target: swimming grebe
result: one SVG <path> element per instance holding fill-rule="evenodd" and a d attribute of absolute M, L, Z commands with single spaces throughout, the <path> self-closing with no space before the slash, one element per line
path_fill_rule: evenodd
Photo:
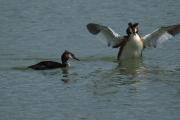
<path fill-rule="evenodd" d="M 43 61 L 38 63 L 34 65 L 29 66 L 28 68 L 31 68 L 35 70 L 44 70 L 51 69 L 62 68 L 70 66 L 69 65 L 68 61 L 71 57 L 72 58 L 79 61 L 79 59 L 75 57 L 75 55 L 70 52 L 66 50 L 65 50 L 63 54 L 61 55 L 61 59 L 62 63 L 55 62 L 53 61 Z"/>
<path fill-rule="evenodd" d="M 180 32 L 180 24 L 176 25 L 167 26 L 165 27 L 161 27 L 153 32 L 142 37 L 138 34 L 138 23 L 133 23 L 135 24 L 129 23 L 128 22 L 128 27 L 126 31 L 127 35 L 125 36 L 121 36 L 115 32 L 109 27 L 98 24 L 93 23 L 89 23 L 87 26 L 88 31 L 93 34 L 96 35 L 100 33 L 101 34 L 106 38 L 106 41 L 108 45 L 114 48 L 120 48 L 119 51 L 117 58 L 120 60 L 127 59 L 135 58 L 140 57 L 142 56 L 142 52 L 144 48 L 151 47 L 156 47 L 158 43 L 161 43 L 171 38 L 176 35 Z"/>

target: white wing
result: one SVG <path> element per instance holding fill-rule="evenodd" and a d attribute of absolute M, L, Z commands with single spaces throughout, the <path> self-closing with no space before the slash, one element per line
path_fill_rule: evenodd
<path fill-rule="evenodd" d="M 162 27 L 156 30 L 151 33 L 146 35 L 143 37 L 144 41 L 145 47 L 156 47 L 158 43 L 161 43 L 171 38 L 176 35 L 180 32 L 180 24 L 176 25 L 174 25 L 163 27 Z"/>
<path fill-rule="evenodd" d="M 119 37 L 121 36 L 115 32 L 109 27 L 97 24 L 91 23 L 90 22 L 87 26 L 88 31 L 93 34 L 96 35 L 98 34 L 103 36 L 105 39 L 103 40 L 106 40 L 107 44 L 112 47 L 117 45 L 121 43 L 123 39 L 123 37 Z"/>

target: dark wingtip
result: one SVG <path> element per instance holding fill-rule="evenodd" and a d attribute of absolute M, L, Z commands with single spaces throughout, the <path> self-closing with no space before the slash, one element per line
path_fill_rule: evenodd
<path fill-rule="evenodd" d="M 87 28 L 89 32 L 95 35 L 99 33 L 100 31 L 98 28 L 98 24 L 90 23 L 88 25 L 87 23 Z"/>
<path fill-rule="evenodd" d="M 173 25 L 166 31 L 173 36 L 174 36 L 180 33 L 180 24 L 176 25 Z"/>

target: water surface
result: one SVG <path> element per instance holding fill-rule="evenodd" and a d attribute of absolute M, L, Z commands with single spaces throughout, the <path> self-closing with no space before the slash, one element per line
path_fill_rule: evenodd
<path fill-rule="evenodd" d="M 154 30 L 162 25 L 176 24 L 180 22 L 180 14 L 179 10 L 180 4 L 179 0 L 166 0 L 168 1 L 158 0 L 154 1 L 150 0 L 139 0 L 133 2 L 129 0 L 110 1 L 106 0 L 79 0 L 77 1 L 69 0 L 2 0 L 0 2 L 0 91 L 0 120 L 95 120 L 153 120 L 180 120 L 180 77 L 180 35 L 177 36 L 154 49 L 148 49 L 144 51 L 142 59 L 120 64 L 116 61 L 117 49 L 112 49 L 103 44 L 94 36 L 88 33 L 86 29 L 86 24 L 90 22 L 95 22 L 111 26 L 116 31 L 124 36 L 128 22 L 140 22 L 140 33 L 144 35 Z M 82 61 L 71 61 L 71 67 L 67 69 L 60 69 L 41 71 L 35 71 L 25 68 L 42 60 L 49 60 L 60 61 L 61 53 L 66 49 L 71 51 L 79 57 Z"/>

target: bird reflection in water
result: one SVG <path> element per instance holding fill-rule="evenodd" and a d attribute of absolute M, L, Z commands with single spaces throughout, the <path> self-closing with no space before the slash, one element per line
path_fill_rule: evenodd
<path fill-rule="evenodd" d="M 133 75 L 133 76 L 143 72 L 145 69 L 145 67 L 143 63 L 143 59 L 141 58 L 142 59 L 137 58 L 139 59 L 130 59 L 125 61 L 125 60 L 123 61 L 119 61 L 118 65 L 115 70 L 118 72 L 120 72 L 120 74 L 129 75 Z"/>
<path fill-rule="evenodd" d="M 68 83 L 70 81 L 69 76 L 69 69 L 67 68 L 63 68 L 62 71 L 62 79 L 61 79 L 64 83 Z"/>

